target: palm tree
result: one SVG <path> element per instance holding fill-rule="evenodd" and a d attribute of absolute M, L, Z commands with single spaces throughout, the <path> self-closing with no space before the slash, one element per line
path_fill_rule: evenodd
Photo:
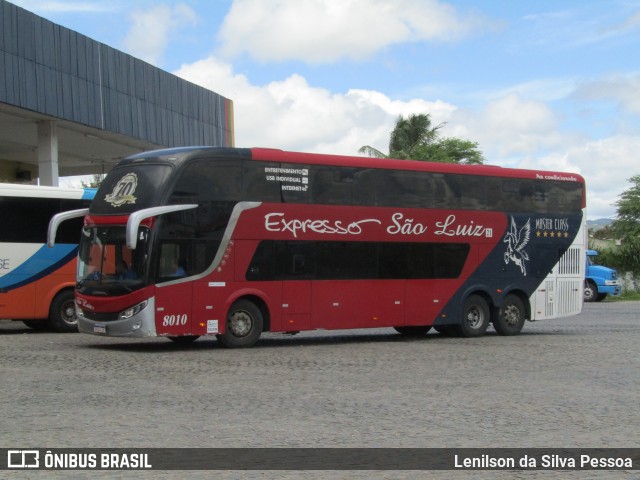
<path fill-rule="evenodd" d="M 438 136 L 437 131 L 445 124 L 442 123 L 437 126 L 433 127 L 429 114 L 411 114 L 407 119 L 400 115 L 390 136 L 389 149 L 389 156 L 403 159 L 412 158 L 412 154 L 416 148 L 432 144 L 437 140 Z"/>
<path fill-rule="evenodd" d="M 367 145 L 360 147 L 361 148 L 357 151 L 360 153 L 366 154 L 368 156 L 374 158 L 388 158 L 388 156 L 379 150 L 375 149 L 375 148 L 368 145 Z"/>
<path fill-rule="evenodd" d="M 366 145 L 360 148 L 359 152 L 375 158 L 387 158 L 391 157 L 404 159 L 411 158 L 412 153 L 416 147 L 427 145 L 433 142 L 437 139 L 437 130 L 441 128 L 443 123 L 433 128 L 431 122 L 430 114 L 411 114 L 406 118 L 400 115 L 390 136 L 389 147 L 389 156 L 371 146 Z"/>
<path fill-rule="evenodd" d="M 421 160 L 426 160 L 439 162 L 452 163 L 483 164 L 483 155 L 478 149 L 477 143 L 452 137 L 440 139 L 438 131 L 445 123 L 433 126 L 429 114 L 412 114 L 405 118 L 400 114 L 390 135 L 388 155 L 368 145 L 363 146 L 357 151 L 374 158 L 391 158 Z"/>

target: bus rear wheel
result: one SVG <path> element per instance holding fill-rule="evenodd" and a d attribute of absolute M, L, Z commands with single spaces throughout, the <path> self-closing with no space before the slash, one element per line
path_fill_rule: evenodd
<path fill-rule="evenodd" d="M 425 335 L 431 330 L 431 326 L 400 326 L 398 327 L 393 327 L 397 332 L 405 336 L 412 336 L 417 337 Z"/>
<path fill-rule="evenodd" d="M 77 324 L 77 319 L 75 309 L 75 294 L 73 290 L 63 290 L 62 292 L 58 293 L 52 302 L 50 309 L 49 320 L 48 320 L 50 328 L 54 331 L 62 333 L 70 333 L 78 331 Z"/>
<path fill-rule="evenodd" d="M 262 313 L 255 303 L 245 299 L 242 299 L 235 302 L 228 311 L 226 322 L 226 330 L 224 334 L 218 335 L 218 338 L 225 347 L 232 348 L 241 348 L 253 346 L 261 335 L 263 327 L 263 318 Z"/>
<path fill-rule="evenodd" d="M 493 325 L 497 333 L 504 336 L 516 335 L 520 333 L 524 325 L 526 317 L 526 313 L 524 305 L 521 299 L 515 295 L 510 294 L 506 296 L 498 312 L 497 318 L 493 319 Z"/>
<path fill-rule="evenodd" d="M 460 337 L 478 337 L 483 335 L 488 327 L 490 318 L 489 308 L 486 301 L 480 295 L 470 295 L 465 301 L 463 306 L 461 322 L 455 328 Z"/>

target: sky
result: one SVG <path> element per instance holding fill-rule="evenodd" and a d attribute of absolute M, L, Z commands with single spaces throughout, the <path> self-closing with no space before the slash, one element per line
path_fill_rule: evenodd
<path fill-rule="evenodd" d="M 429 113 L 435 126 L 442 123 L 441 134 L 477 142 L 487 164 L 580 173 L 587 181 L 587 218 L 615 217 L 618 195 L 632 186 L 628 179 L 640 173 L 640 0 L 165 0 L 9 0 L 19 6 L 233 100 L 237 147 L 265 147 L 296 151 L 358 155 L 358 149 L 366 144 L 388 153 L 389 135 L 399 115 Z"/>

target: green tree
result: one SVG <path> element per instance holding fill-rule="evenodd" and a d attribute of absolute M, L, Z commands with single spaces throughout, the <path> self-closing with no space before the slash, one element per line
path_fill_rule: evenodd
<path fill-rule="evenodd" d="M 614 239 L 615 237 L 610 225 L 605 226 L 594 231 L 593 232 L 593 238 L 601 240 L 607 240 Z M 591 229 L 589 232 L 591 236 Z"/>
<path fill-rule="evenodd" d="M 627 180 L 633 185 L 629 189 L 625 190 L 619 197 L 618 201 L 614 204 L 617 208 L 617 217 L 611 225 L 611 229 L 613 230 L 617 237 L 623 240 L 636 239 L 640 234 L 640 175 L 636 175 Z"/>
<path fill-rule="evenodd" d="M 366 145 L 360 148 L 359 152 L 375 158 L 391 158 L 434 161 L 444 163 L 482 164 L 484 160 L 477 143 L 453 137 L 449 138 L 440 138 L 439 131 L 445 123 L 434 126 L 429 114 L 412 114 L 406 118 L 400 115 L 396 121 L 396 125 L 390 135 L 388 155 L 370 146 Z"/>
<path fill-rule="evenodd" d="M 434 143 L 420 147 L 416 151 L 415 155 L 416 159 L 427 159 L 434 162 L 447 163 L 474 164 L 482 164 L 484 160 L 483 156 L 478 147 L 479 143 L 453 137 L 441 139 Z"/>

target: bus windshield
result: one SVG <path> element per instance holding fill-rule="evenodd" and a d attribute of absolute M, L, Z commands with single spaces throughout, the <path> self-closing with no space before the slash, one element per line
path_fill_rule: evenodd
<path fill-rule="evenodd" d="M 111 296 L 122 295 L 141 288 L 147 284 L 146 280 L 147 276 L 145 260 L 147 254 L 149 230 L 145 227 L 140 227 L 138 234 L 138 242 L 136 250 L 131 250 L 126 246 L 125 235 L 125 226 L 111 227 L 84 227 L 79 247 L 79 256 L 77 270 L 77 292 L 92 295 L 106 295 Z"/>

